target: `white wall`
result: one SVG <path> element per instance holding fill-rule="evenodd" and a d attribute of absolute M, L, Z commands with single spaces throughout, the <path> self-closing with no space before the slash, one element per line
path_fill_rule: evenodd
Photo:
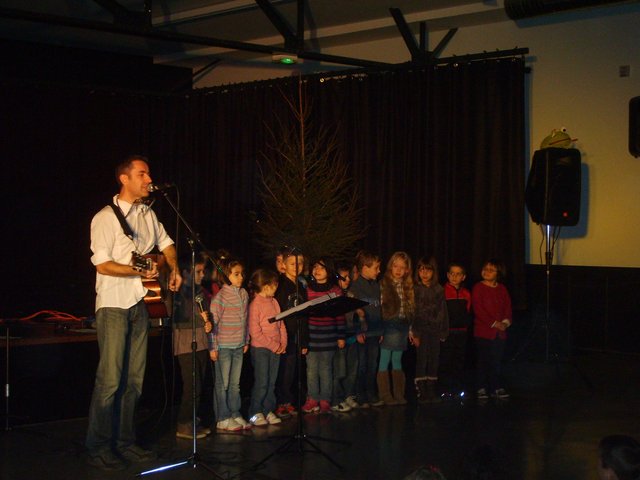
<path fill-rule="evenodd" d="M 640 183 L 640 158 L 633 158 L 628 151 L 628 102 L 633 97 L 640 96 L 640 5 L 632 4 L 550 16 L 519 22 L 507 21 L 459 29 L 441 56 L 445 57 L 487 51 L 528 47 L 527 65 L 531 67 L 528 98 L 528 133 L 530 143 L 527 155 L 530 159 L 542 140 L 554 128 L 566 127 L 571 136 L 578 139 L 575 145 L 582 153 L 583 169 L 583 206 L 580 223 L 575 227 L 565 227 L 556 246 L 554 264 L 564 265 L 640 267 Z M 400 37 L 394 39 L 331 49 L 324 53 L 398 63 L 408 60 L 408 53 Z M 288 71 L 275 69 L 265 62 L 269 69 L 262 72 L 258 64 L 247 71 L 238 66 L 217 67 L 211 77 L 203 79 L 196 87 L 291 75 Z M 542 237 L 537 226 L 529 223 L 529 263 L 542 263 L 538 252 Z M 622 65 L 631 65 L 631 77 L 619 78 L 618 67 Z M 435 46 L 444 32 L 433 32 L 430 44 Z"/>

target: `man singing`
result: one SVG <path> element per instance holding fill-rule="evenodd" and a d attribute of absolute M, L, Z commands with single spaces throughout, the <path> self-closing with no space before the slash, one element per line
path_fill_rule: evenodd
<path fill-rule="evenodd" d="M 116 177 L 120 185 L 120 191 L 113 199 L 113 205 L 106 206 L 95 215 L 91 223 L 91 260 L 96 268 L 96 326 L 100 356 L 89 414 L 89 424 L 86 442 L 89 464 L 105 470 L 123 470 L 131 462 L 142 462 L 155 459 L 156 454 L 136 444 L 134 413 L 142 389 L 146 363 L 149 317 L 143 298 L 147 292 L 141 279 L 156 279 L 159 274 L 156 262 L 141 265 L 132 262 L 132 252 L 138 255 L 148 254 L 155 246 L 163 253 L 170 268 L 169 289 L 177 292 L 181 283 L 174 243 L 158 220 L 154 212 L 141 200 L 149 195 L 151 180 L 147 158 L 135 154 L 116 166 Z"/>

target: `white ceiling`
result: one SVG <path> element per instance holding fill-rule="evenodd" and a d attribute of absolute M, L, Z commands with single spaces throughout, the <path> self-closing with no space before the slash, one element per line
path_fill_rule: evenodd
<path fill-rule="evenodd" d="M 134 24 L 123 24 L 108 10 L 120 6 L 143 15 L 145 4 L 144 0 L 119 0 L 118 4 L 113 0 L 0 0 L 0 38 L 46 43 L 149 56 L 159 63 L 197 68 L 216 60 L 239 62 L 267 54 L 208 45 L 197 42 L 171 41 L 143 36 L 144 27 Z M 401 34 L 389 10 L 390 6 L 400 10 L 411 31 L 417 35 L 423 21 L 428 32 L 489 23 L 507 19 L 502 0 L 476 1 L 468 0 L 397 0 L 390 5 L 390 0 L 304 0 L 305 40 L 304 51 L 323 53 L 328 47 L 386 38 L 400 38 Z M 198 41 L 203 38 L 222 40 L 266 47 L 276 50 L 284 48 L 283 37 L 254 0 L 147 0 L 152 6 L 151 23 L 154 31 L 196 36 Z M 271 0 L 270 2 L 292 32 L 296 33 L 298 1 L 294 0 Z"/>

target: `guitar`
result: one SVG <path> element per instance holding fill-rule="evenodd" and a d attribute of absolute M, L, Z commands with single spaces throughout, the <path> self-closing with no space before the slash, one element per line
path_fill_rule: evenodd
<path fill-rule="evenodd" d="M 147 308 L 150 318 L 167 318 L 171 309 L 170 301 L 171 297 L 167 295 L 166 282 L 166 264 L 164 255 L 160 254 L 152 254 L 142 255 L 132 251 L 132 264 L 133 268 L 139 271 L 148 270 L 152 270 L 154 261 L 161 275 L 156 279 L 150 279 L 142 278 L 143 285 L 148 291 L 143 300 Z"/>

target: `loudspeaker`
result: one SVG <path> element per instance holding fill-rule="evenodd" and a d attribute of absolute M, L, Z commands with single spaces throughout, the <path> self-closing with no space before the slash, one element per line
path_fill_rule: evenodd
<path fill-rule="evenodd" d="M 640 96 L 631 99 L 629 103 L 629 152 L 635 157 L 640 157 Z"/>
<path fill-rule="evenodd" d="M 525 194 L 526 205 L 534 223 L 558 226 L 575 226 L 579 220 L 581 185 L 581 155 L 577 149 L 552 148 L 545 148 L 534 153 L 532 164 L 527 183 Z"/>

